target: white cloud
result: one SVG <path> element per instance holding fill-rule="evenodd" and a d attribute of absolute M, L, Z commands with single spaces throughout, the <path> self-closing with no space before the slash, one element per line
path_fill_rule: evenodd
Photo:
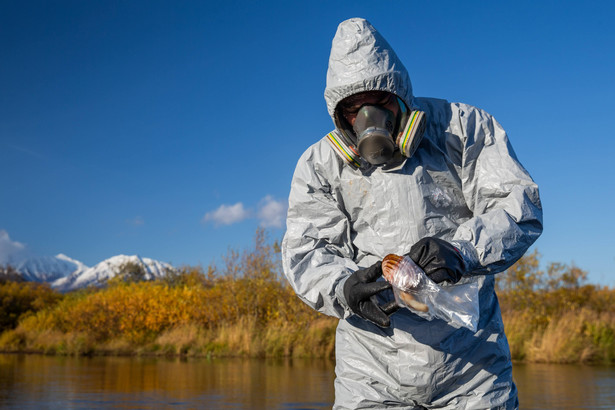
<path fill-rule="evenodd" d="M 277 201 L 270 196 L 268 194 L 261 202 L 257 217 L 260 219 L 260 225 L 263 227 L 271 227 L 282 228 L 285 222 L 287 210 L 287 205 L 286 201 Z"/>
<path fill-rule="evenodd" d="M 250 214 L 248 210 L 244 209 L 243 204 L 240 202 L 233 205 L 222 205 L 214 211 L 206 213 L 203 219 L 203 222 L 207 222 L 212 221 L 217 225 L 230 225 L 241 221 L 249 217 Z"/>
<path fill-rule="evenodd" d="M 5 264 L 18 258 L 22 257 L 25 252 L 25 245 L 19 242 L 11 240 L 8 232 L 4 230 L 0 230 L 0 263 Z"/>
<path fill-rule="evenodd" d="M 243 203 L 239 202 L 233 205 L 222 205 L 214 211 L 207 212 L 201 221 L 204 223 L 212 222 L 216 225 L 231 225 L 243 221 L 247 219 L 256 217 L 259 221 L 260 226 L 265 227 L 283 228 L 287 211 L 287 205 L 286 201 L 278 201 L 268 194 L 259 203 L 256 212 L 248 208 L 244 208 Z"/>

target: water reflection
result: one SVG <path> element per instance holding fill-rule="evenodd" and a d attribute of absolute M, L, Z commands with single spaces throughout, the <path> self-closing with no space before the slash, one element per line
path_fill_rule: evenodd
<path fill-rule="evenodd" d="M 127 358 L 75 358 L 11 355 L 0 355 L 0 408 L 63 408 L 70 409 L 103 408 L 245 408 L 250 409 L 293 408 L 329 408 L 333 400 L 333 365 L 330 361 L 298 360 L 277 361 L 265 360 L 178 360 Z"/>
<path fill-rule="evenodd" d="M 513 375 L 519 391 L 520 408 L 528 409 L 615 409 L 615 368 L 603 366 L 567 365 L 539 364 L 516 364 L 513 368 Z"/>
<path fill-rule="evenodd" d="M 334 400 L 333 384 L 334 376 L 334 363 L 324 360 L 227 360 L 139 358 L 82 358 L 12 355 L 0 355 L 0 409 L 92 409 L 101 408 L 148 409 L 152 408 L 189 409 L 197 408 L 216 409 L 319 409 L 330 408 Z M 513 372 L 519 391 L 521 409 L 615 409 L 615 367 L 533 364 L 529 365 L 515 364 Z"/>

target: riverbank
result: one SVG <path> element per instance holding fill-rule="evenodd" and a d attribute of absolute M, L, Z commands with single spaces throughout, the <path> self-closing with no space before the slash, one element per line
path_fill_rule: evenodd
<path fill-rule="evenodd" d="M 66 295 L 54 304 L 23 315 L 14 329 L 5 330 L 0 336 L 0 350 L 7 352 L 32 352 L 67 355 L 153 355 L 279 357 L 332 357 L 334 353 L 334 338 L 337 321 L 314 312 L 297 299 L 293 292 L 278 281 L 267 283 L 268 301 L 260 300 L 256 306 L 238 300 L 259 288 L 241 280 L 217 281 L 210 287 L 200 285 L 178 286 L 155 282 L 133 283 L 119 283 L 105 289 Z M 534 298 L 543 302 L 521 308 L 515 303 L 513 294 L 500 292 L 504 323 L 514 361 L 528 362 L 569 363 L 615 363 L 615 314 L 587 304 L 572 303 L 570 295 L 548 293 L 536 294 Z M 613 298 L 613 290 L 590 289 L 593 299 Z M 566 300 L 563 307 L 549 312 L 548 301 L 562 297 Z M 223 300 L 225 292 L 237 301 Z"/>
<path fill-rule="evenodd" d="M 0 283 L 0 351 L 68 355 L 175 355 L 197 357 L 294 357 L 333 358 L 336 320 L 317 313 L 301 302 L 279 272 L 276 248 L 257 236 L 255 249 L 242 255 L 231 254 L 223 271 L 211 265 L 205 273 L 200 267 L 186 267 L 179 273 L 162 280 L 146 282 L 119 277 L 101 288 L 61 294 L 41 285 L 10 282 Z M 559 264 L 542 273 L 539 269 L 535 252 L 523 258 L 498 280 L 498 294 L 513 360 L 519 362 L 615 364 L 615 290 L 582 284 L 583 271 Z"/>
<path fill-rule="evenodd" d="M 27 311 L 21 315 L 16 328 L 5 330 L 0 336 L 0 350 L 10 352 L 38 352 L 46 354 L 84 355 L 103 354 L 145 354 L 203 356 L 293 357 L 330 357 L 333 353 L 335 320 L 321 316 L 297 300 L 293 292 L 280 280 L 273 278 L 221 277 L 209 279 L 199 271 L 191 271 L 174 278 L 174 284 L 167 281 L 143 282 L 131 282 L 117 281 L 102 289 L 75 292 L 60 296 L 35 312 Z M 10 286 L 10 290 L 25 298 L 30 294 L 33 298 L 42 292 L 37 285 L 24 283 Z M 6 285 L 0 285 L 1 294 Z"/>
<path fill-rule="evenodd" d="M 238 302 L 223 300 L 221 295 L 228 291 L 236 298 L 256 287 L 240 280 L 219 281 L 210 287 L 200 285 L 174 286 L 164 283 L 119 283 L 106 289 L 67 295 L 50 306 L 45 306 L 35 313 L 25 313 L 15 328 L 6 330 L 0 336 L 0 350 L 7 352 L 32 352 L 67 355 L 156 355 L 278 357 L 332 357 L 334 353 L 334 337 L 337 320 L 314 313 L 297 299 L 293 292 L 278 281 L 268 282 L 269 301 L 249 309 L 238 306 L 223 308 Z M 613 363 L 615 358 L 615 316 L 611 310 L 601 310 L 590 303 L 576 303 L 568 293 L 589 293 L 595 303 L 613 297 L 613 290 L 585 288 L 574 291 L 534 294 L 535 303 L 521 308 L 513 293 L 500 292 L 502 312 L 513 360 L 527 362 L 570 363 Z M 549 300 L 563 301 L 560 309 L 549 305 Z"/>

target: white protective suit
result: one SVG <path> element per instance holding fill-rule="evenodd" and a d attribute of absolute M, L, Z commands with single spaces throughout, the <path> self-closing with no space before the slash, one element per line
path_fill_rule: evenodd
<path fill-rule="evenodd" d="M 336 408 L 436 408 L 459 409 L 517 408 L 517 391 L 513 382 L 510 353 L 494 288 L 493 274 L 505 270 L 521 257 L 542 232 L 542 210 L 537 186 L 517 159 L 502 127 L 488 113 L 468 105 L 437 99 L 413 97 L 408 73 L 384 38 L 364 19 L 351 19 L 341 23 L 333 40 L 325 93 L 328 110 L 332 118 L 338 103 L 347 96 L 369 90 L 382 90 L 394 93 L 410 107 L 424 111 L 427 119 L 425 134 L 416 152 L 392 165 L 374 167 L 360 158 L 361 168 L 353 167 L 340 156 L 325 137 L 307 149 L 298 162 L 292 181 L 286 231 L 282 246 L 284 272 L 299 297 L 312 308 L 340 319 L 336 335 Z M 457 328 L 440 319 L 426 320 L 403 308 L 392 315 L 390 328 L 381 328 L 353 314 L 348 308 L 343 293 L 344 282 L 353 271 L 370 266 L 390 253 L 405 255 L 419 239 L 430 236 L 449 241 L 461 251 L 468 272 L 459 283 L 477 282 L 479 286 L 480 319 L 475 333 L 465 328 Z M 392 292 L 387 291 L 381 299 L 392 298 Z"/>

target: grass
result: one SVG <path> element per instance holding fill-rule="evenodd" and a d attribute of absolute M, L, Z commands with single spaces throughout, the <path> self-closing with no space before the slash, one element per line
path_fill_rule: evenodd
<path fill-rule="evenodd" d="M 224 271 L 210 265 L 205 273 L 200 267 L 186 267 L 178 274 L 155 282 L 142 282 L 123 279 L 112 281 L 102 288 L 60 294 L 46 287 L 29 283 L 0 283 L 0 351 L 69 355 L 169 355 L 196 356 L 295 357 L 333 358 L 337 320 L 318 314 L 301 302 L 279 272 L 277 245 L 267 243 L 262 232 L 257 232 L 254 250 L 242 254 L 230 252 Z M 499 275 L 497 290 L 513 360 L 527 362 L 570 363 L 615 363 L 615 291 L 608 288 L 582 284 L 585 274 L 581 269 L 553 263 L 544 271 L 539 270 L 538 253 L 533 253 L 524 257 L 505 273 Z"/>

